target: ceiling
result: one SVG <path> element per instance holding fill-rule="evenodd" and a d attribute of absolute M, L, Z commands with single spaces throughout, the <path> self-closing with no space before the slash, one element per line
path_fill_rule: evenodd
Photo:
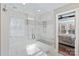
<path fill-rule="evenodd" d="M 24 4 L 20 3 L 21 4 L 17 3 L 11 3 L 13 4 L 8 4 L 8 6 L 11 6 L 9 7 L 14 8 L 19 11 L 28 12 L 39 13 L 43 13 L 49 11 L 51 11 L 55 9 L 65 5 L 69 3 L 28 3 Z"/>

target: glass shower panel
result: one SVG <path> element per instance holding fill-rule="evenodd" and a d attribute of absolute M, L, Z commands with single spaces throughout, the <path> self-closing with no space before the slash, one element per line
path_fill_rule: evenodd
<path fill-rule="evenodd" d="M 25 28 L 25 25 L 23 20 L 21 19 L 15 18 L 11 18 L 10 23 L 10 36 L 24 36 L 25 32 L 24 34 L 25 30 L 24 32 Z"/>
<path fill-rule="evenodd" d="M 28 18 L 28 28 L 29 40 L 35 40 L 36 34 L 36 30 L 35 32 L 36 28 L 35 25 L 36 27 L 35 23 L 35 20 L 29 20 Z"/>
<path fill-rule="evenodd" d="M 10 18 L 9 27 L 9 55 L 22 55 L 26 55 L 26 49 L 25 51 L 26 45 L 26 35 L 25 37 L 26 33 L 25 20 L 21 18 L 17 17 L 12 17 Z M 24 54 L 22 54 L 22 53 L 23 53 Z"/>

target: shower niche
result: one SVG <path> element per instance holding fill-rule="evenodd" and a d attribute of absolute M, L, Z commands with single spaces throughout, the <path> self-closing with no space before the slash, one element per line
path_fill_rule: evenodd
<path fill-rule="evenodd" d="M 77 17 L 78 13 L 77 10 L 72 10 L 74 11 L 70 11 L 62 13 L 61 13 L 57 15 L 57 18 L 56 25 L 57 23 L 56 28 L 56 32 L 57 42 L 56 40 L 57 46 L 56 45 L 58 53 L 63 55 L 66 56 L 73 56 L 78 55 L 78 41 L 77 43 L 78 39 L 78 33 L 77 35 L 78 31 L 77 24 L 79 21 L 78 22 Z"/>

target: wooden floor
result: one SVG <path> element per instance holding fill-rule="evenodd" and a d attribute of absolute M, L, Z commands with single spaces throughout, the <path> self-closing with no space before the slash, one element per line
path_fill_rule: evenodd
<path fill-rule="evenodd" d="M 64 55 L 65 56 L 74 56 L 75 54 L 75 48 L 74 47 L 66 46 L 68 45 L 59 44 L 59 53 Z"/>

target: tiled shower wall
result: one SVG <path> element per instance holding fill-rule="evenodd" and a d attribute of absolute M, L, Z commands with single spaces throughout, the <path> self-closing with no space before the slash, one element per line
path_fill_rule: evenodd
<path fill-rule="evenodd" d="M 55 46 L 55 38 L 56 40 L 55 35 L 56 31 L 55 30 L 55 19 L 54 18 L 55 16 L 53 11 L 49 11 L 49 12 L 44 13 L 39 16 L 40 18 L 39 17 L 40 22 L 39 20 L 40 23 L 39 26 L 38 30 L 39 29 L 38 35 L 39 35 L 37 40 L 39 40 L 40 41 L 41 39 L 41 43 L 43 41 L 48 43 L 45 43 L 49 45 L 49 44 L 53 45 L 54 48 Z M 46 22 L 46 27 L 44 31 L 43 22 Z"/>

